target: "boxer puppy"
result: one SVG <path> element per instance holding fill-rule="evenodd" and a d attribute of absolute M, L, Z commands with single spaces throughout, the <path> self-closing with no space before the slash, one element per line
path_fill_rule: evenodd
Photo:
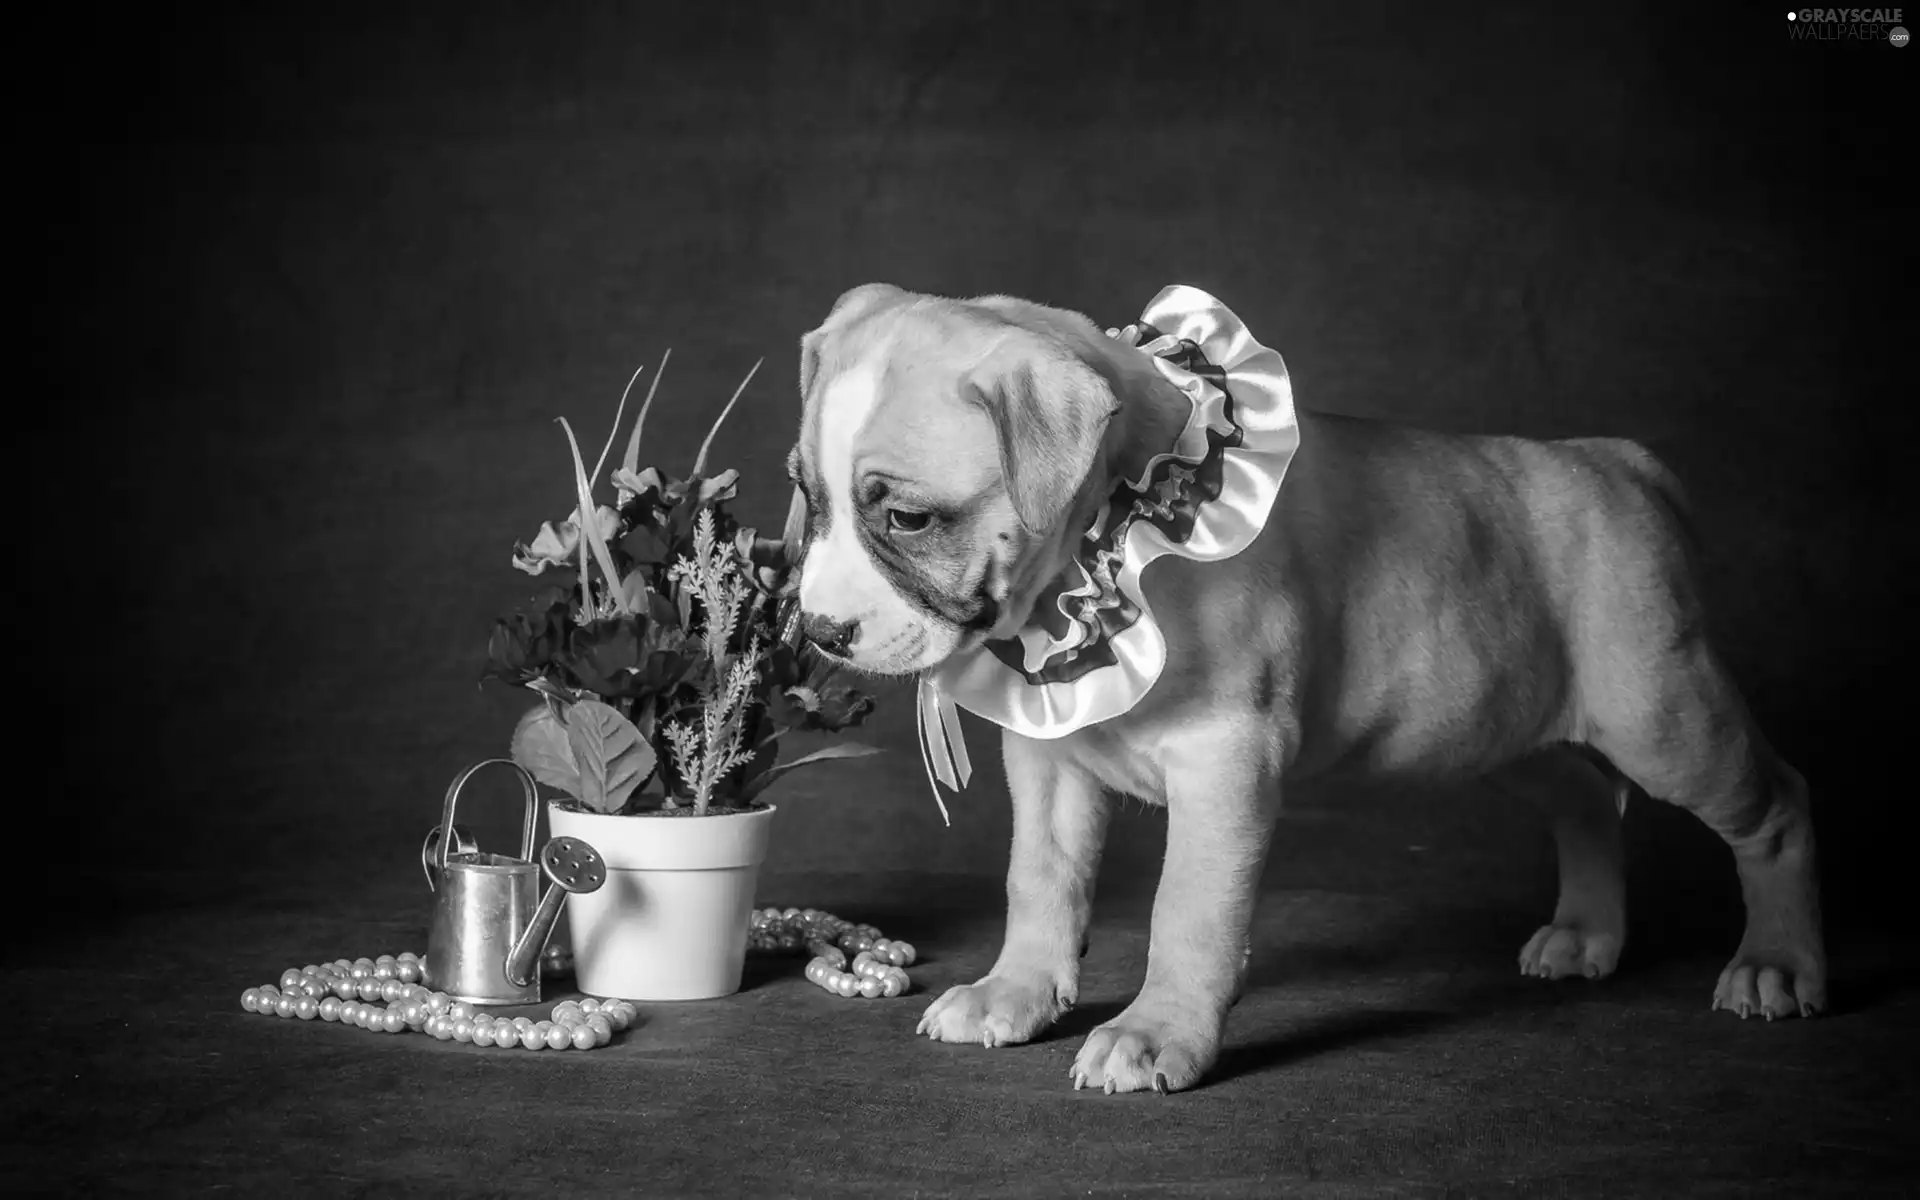
<path fill-rule="evenodd" d="M 1014 816 L 1004 948 L 986 977 L 948 991 L 927 1009 L 918 1031 L 940 1041 L 1001 1045 L 1029 1040 L 1072 1006 L 1111 791 L 1168 807 L 1168 845 L 1153 908 L 1145 982 L 1128 1008 L 1086 1037 L 1072 1081 L 1114 1092 L 1189 1088 L 1214 1064 L 1246 967 L 1251 909 L 1280 801 L 1291 787 L 1357 775 L 1460 776 L 1514 764 L 1547 784 L 1562 880 L 1556 912 L 1519 953 L 1524 974 L 1600 977 L 1613 972 L 1626 933 L 1617 789 L 1631 785 L 1694 812 L 1733 848 L 1747 909 L 1746 934 L 1713 991 L 1713 1007 L 1770 1018 L 1814 1014 L 1826 1005 L 1826 971 L 1806 783 L 1769 748 L 1707 637 L 1674 478 L 1632 441 L 1451 436 L 1299 410 L 1300 446 L 1263 533 L 1238 556 L 1208 564 L 1170 557 L 1145 571 L 1144 588 L 1168 645 L 1164 674 L 1132 711 L 1053 741 L 1003 734 Z M 1188 417 L 1190 403 L 1141 352 L 1076 314 L 999 296 L 960 302 L 872 284 L 847 292 L 801 346 L 803 423 L 789 466 L 798 489 L 789 545 L 802 545 L 801 626 L 832 657 L 869 673 L 906 676 L 1021 628 L 1043 586 L 1063 570 L 1124 464 L 1167 449 Z"/>

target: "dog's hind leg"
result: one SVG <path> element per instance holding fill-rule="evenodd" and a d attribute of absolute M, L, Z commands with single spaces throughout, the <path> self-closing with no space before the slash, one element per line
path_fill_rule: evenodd
<path fill-rule="evenodd" d="M 1569 597 L 1578 697 L 1569 728 L 1647 793 L 1690 810 L 1727 841 L 1737 861 L 1748 922 L 1740 947 L 1716 985 L 1712 1007 L 1771 1018 L 1819 1013 L 1827 1004 L 1826 960 L 1821 928 L 1814 835 L 1805 780 L 1768 747 L 1736 686 L 1708 640 L 1684 504 L 1672 475 L 1644 448 L 1624 442 L 1560 443 L 1564 480 L 1576 481 L 1583 518 L 1561 528 L 1568 544 L 1585 547 L 1560 590 Z"/>
<path fill-rule="evenodd" d="M 1560 745 L 1505 768 L 1492 782 L 1500 790 L 1523 795 L 1549 814 L 1557 847 L 1559 892 L 1552 920 L 1534 933 L 1519 952 L 1519 973 L 1549 979 L 1572 977 L 1602 978 L 1613 973 L 1626 940 L 1626 910 L 1621 828 L 1622 797 L 1628 783 L 1575 747 Z"/>
<path fill-rule="evenodd" d="M 1806 783 L 1764 740 L 1739 693 L 1704 638 L 1692 638 L 1668 659 L 1641 672 L 1645 692 L 1613 690 L 1607 700 L 1590 710 L 1594 745 L 1649 795 L 1686 807 L 1726 840 L 1735 855 L 1746 911 L 1746 929 L 1738 950 L 1718 979 L 1711 1007 L 1768 1018 L 1815 1015 L 1827 1007 L 1827 966 L 1821 924 L 1815 841 Z"/>

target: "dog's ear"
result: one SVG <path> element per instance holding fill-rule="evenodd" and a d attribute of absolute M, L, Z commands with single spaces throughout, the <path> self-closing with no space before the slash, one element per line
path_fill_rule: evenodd
<path fill-rule="evenodd" d="M 1031 534 L 1050 530 L 1063 518 L 1093 468 L 1108 426 L 1119 405 L 1106 379 L 1061 345 L 1022 331 L 1004 338 L 971 375 L 968 388 L 973 399 L 984 407 L 995 424 L 1005 485 L 1022 527 Z"/>
<path fill-rule="evenodd" d="M 820 365 L 821 347 L 827 335 L 835 329 L 845 325 L 885 303 L 907 295 L 902 289 L 884 283 L 871 283 L 851 289 L 840 296 L 821 325 L 802 337 L 799 382 L 802 401 L 809 395 Z"/>

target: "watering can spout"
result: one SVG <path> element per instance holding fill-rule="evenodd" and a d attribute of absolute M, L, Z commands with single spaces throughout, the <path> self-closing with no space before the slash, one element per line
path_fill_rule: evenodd
<path fill-rule="evenodd" d="M 549 884 L 531 920 L 506 958 L 504 970 L 508 983 L 515 987 L 529 987 L 537 977 L 539 960 L 568 895 L 595 891 L 606 881 L 606 865 L 590 845 L 576 838 L 558 837 L 548 842 L 541 851 L 540 864 Z"/>

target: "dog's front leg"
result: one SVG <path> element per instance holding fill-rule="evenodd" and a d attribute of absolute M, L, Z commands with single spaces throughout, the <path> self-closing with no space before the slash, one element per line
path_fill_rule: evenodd
<path fill-rule="evenodd" d="M 1144 1090 L 1174 1091 L 1194 1085 L 1217 1060 L 1228 1011 L 1238 997 L 1246 965 L 1246 947 L 1255 896 L 1277 812 L 1277 796 L 1266 795 L 1254 764 L 1240 761 L 1167 770 L 1169 821 L 1167 853 L 1153 908 L 1147 971 L 1141 993 L 1115 1019 L 1091 1031 L 1071 1071 L 1075 1087 L 1103 1087 L 1108 1093 Z"/>
<path fill-rule="evenodd" d="M 1002 743 L 1013 804 L 1013 836 L 1007 888 L 1008 914 L 1004 946 L 991 972 L 975 983 L 951 988 L 928 1008 L 916 1031 L 935 1040 L 988 1046 L 1024 1042 L 1048 1026 L 1077 1001 L 1080 953 L 1089 921 L 1094 883 L 1110 807 L 1095 779 L 1041 743 L 1007 732 Z"/>

